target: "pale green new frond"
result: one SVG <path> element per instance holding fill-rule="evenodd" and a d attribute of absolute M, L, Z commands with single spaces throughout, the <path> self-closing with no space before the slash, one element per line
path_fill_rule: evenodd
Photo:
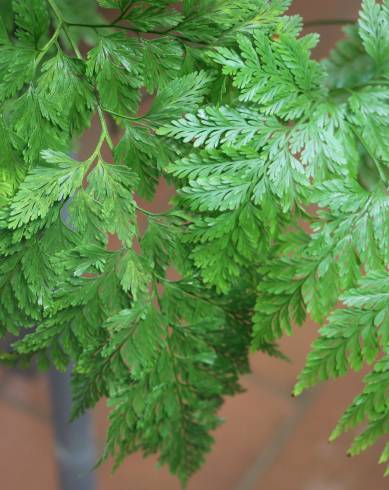
<path fill-rule="evenodd" d="M 232 176 L 235 174 L 243 173 L 253 174 L 258 166 L 261 166 L 262 163 L 257 152 L 248 147 L 237 150 L 233 148 L 226 147 L 221 150 L 200 151 L 199 153 L 193 153 L 169 166 L 166 170 L 176 177 L 181 179 L 185 178 L 192 181 L 198 178 L 219 175 L 228 175 Z"/>
<path fill-rule="evenodd" d="M 263 119 L 258 113 L 242 108 L 235 109 L 228 107 L 221 107 L 219 108 L 211 106 L 200 110 L 196 115 L 188 114 L 183 118 L 162 127 L 158 130 L 158 134 L 177 138 L 181 139 L 185 142 L 193 142 L 195 147 L 204 146 L 209 149 L 213 149 L 222 144 L 243 146 L 249 143 L 256 135 L 262 131 L 265 125 Z"/>

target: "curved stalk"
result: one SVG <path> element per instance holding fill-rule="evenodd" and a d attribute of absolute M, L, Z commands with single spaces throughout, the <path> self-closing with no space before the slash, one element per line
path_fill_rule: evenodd
<path fill-rule="evenodd" d="M 304 27 L 328 26 L 344 25 L 348 25 L 348 24 L 352 25 L 356 23 L 356 21 L 355 20 L 347 19 L 318 19 L 316 20 L 315 20 L 304 22 Z"/>

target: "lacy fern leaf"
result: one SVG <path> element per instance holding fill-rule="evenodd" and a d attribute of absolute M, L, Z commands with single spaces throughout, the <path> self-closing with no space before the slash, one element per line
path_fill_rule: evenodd
<path fill-rule="evenodd" d="M 291 0 L 156 0 L 142 1 L 108 0 L 13 0 L 0 13 L 0 334 L 18 336 L 10 351 L 0 355 L 1 360 L 37 360 L 41 366 L 72 367 L 73 417 L 79 416 L 105 396 L 111 409 L 106 446 L 101 459 L 114 458 L 116 466 L 131 453 L 156 454 L 184 484 L 201 466 L 213 442 L 212 432 L 221 422 L 217 413 L 225 397 L 241 392 L 239 377 L 249 371 L 249 352 L 254 349 L 283 359 L 276 342 L 310 317 L 322 326 L 294 390 L 295 396 L 318 383 L 370 365 L 363 392 L 354 399 L 332 434 L 332 439 L 363 423 L 366 429 L 355 439 L 349 453 L 356 456 L 388 432 L 389 250 L 389 28 L 389 2 L 363 0 L 358 23 L 345 29 L 345 37 L 322 64 L 311 58 L 319 39 L 316 34 L 301 35 L 302 18 L 286 15 Z M 167 212 L 155 213 L 149 207 L 163 178 L 176 190 Z M 86 160 L 78 161 L 74 144 L 92 124 L 100 135 Z M 380 459 L 389 462 L 389 445 Z"/>

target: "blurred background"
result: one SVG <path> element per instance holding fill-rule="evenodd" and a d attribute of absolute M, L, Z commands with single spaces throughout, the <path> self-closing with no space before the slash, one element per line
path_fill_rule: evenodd
<path fill-rule="evenodd" d="M 376 447 L 356 459 L 347 459 L 346 452 L 352 437 L 348 436 L 331 445 L 327 442 L 329 433 L 344 410 L 361 388 L 361 376 L 353 376 L 323 385 L 298 399 L 292 399 L 290 393 L 297 374 L 302 367 L 311 342 L 317 334 L 317 327 L 309 322 L 302 328 L 297 330 L 292 338 L 285 338 L 282 342 L 283 351 L 291 358 L 291 365 L 259 355 L 252 356 L 252 374 L 244 379 L 245 393 L 227 401 L 221 413 L 227 422 L 215 432 L 216 444 L 204 467 L 190 482 L 188 490 L 366 490 L 383 490 L 389 487 L 389 480 L 383 480 L 383 469 L 377 463 L 381 447 Z M 46 375 L 20 374 L 0 368 L 0 490 L 58 490 L 51 406 Z M 128 458 L 116 473 L 112 475 L 110 465 L 106 464 L 96 471 L 98 490 L 179 490 L 179 483 L 164 469 L 157 469 L 155 459 L 135 455 Z M 301 14 L 307 21 L 322 18 L 356 18 L 360 4 L 360 0 L 295 0 L 292 11 Z M 107 410 L 103 400 L 92 413 L 97 453 L 101 451 L 107 426 Z M 325 56 L 342 34 L 340 27 L 328 26 L 314 29 L 321 33 L 321 43 L 314 53 L 317 58 Z M 156 200 L 151 209 L 159 210 L 166 208 L 171 190 L 161 184 Z M 81 146 L 81 153 L 87 155 L 94 144 L 96 136 L 92 128 Z"/>

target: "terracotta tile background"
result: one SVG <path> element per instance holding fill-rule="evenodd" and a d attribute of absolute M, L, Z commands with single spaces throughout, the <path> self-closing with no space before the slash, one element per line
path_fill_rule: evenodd
<path fill-rule="evenodd" d="M 227 401 L 221 412 L 227 422 L 217 431 L 215 448 L 204 467 L 189 484 L 189 490 L 367 490 L 383 490 L 389 487 L 389 480 L 384 481 L 382 468 L 377 465 L 379 448 L 374 448 L 359 458 L 348 459 L 346 453 L 351 437 L 347 436 L 331 446 L 326 440 L 336 421 L 360 387 L 360 377 L 352 376 L 323 386 L 298 399 L 291 399 L 290 394 L 296 375 L 303 365 L 305 356 L 316 333 L 315 325 L 308 323 L 292 337 L 282 340 L 283 348 L 292 360 L 291 365 L 271 360 L 262 355 L 252 357 L 252 374 L 243 380 L 247 392 Z M 10 372 L 0 371 L 0 490 L 57 490 L 57 486 L 47 381 L 44 376 L 26 377 Z M 103 466 L 98 472 L 99 490 L 179 490 L 179 484 L 164 470 L 156 469 L 154 459 L 143 460 L 138 454 L 129 458 L 115 474 L 111 474 L 109 465 Z M 360 4 L 359 0 L 296 0 L 292 11 L 302 13 L 306 19 L 322 17 L 354 17 Z M 98 448 L 103 446 L 107 410 L 102 401 L 93 413 Z M 319 57 L 324 55 L 340 35 L 340 29 L 335 27 L 321 28 L 322 42 L 315 54 Z M 166 205 L 170 190 L 162 184 L 153 208 L 160 209 Z M 94 141 L 93 131 L 83 144 L 82 153 L 87 154 Z"/>

